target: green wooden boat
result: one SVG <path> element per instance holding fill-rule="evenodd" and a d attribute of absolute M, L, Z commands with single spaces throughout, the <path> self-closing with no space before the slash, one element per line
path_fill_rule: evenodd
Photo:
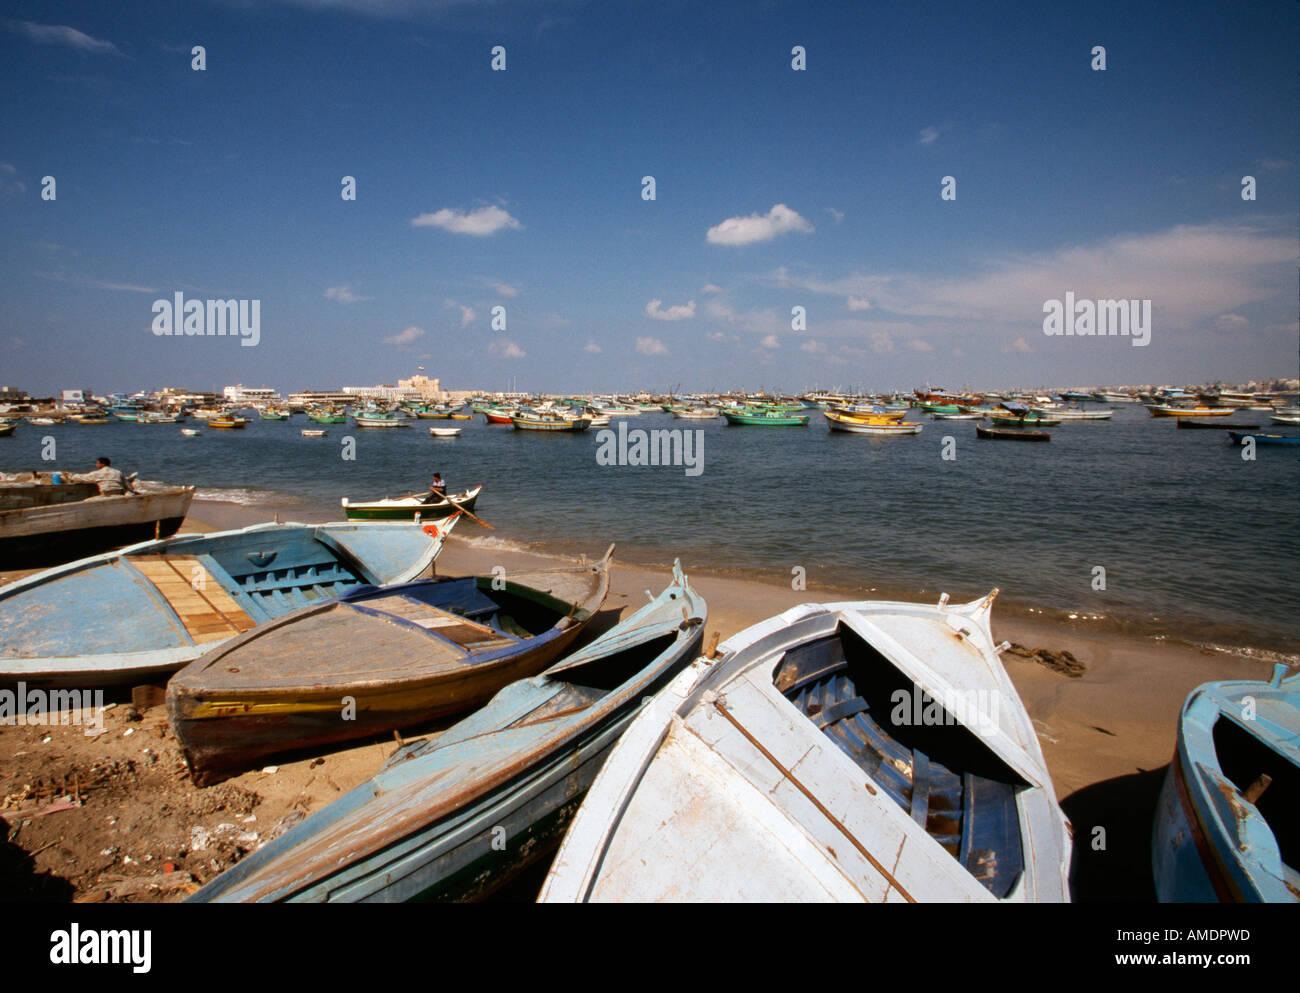
<path fill-rule="evenodd" d="M 992 424 L 1003 427 L 1041 427 L 1056 426 L 1062 423 L 1060 419 L 1047 418 L 1040 415 L 1031 414 L 1022 417 L 1012 414 L 1001 415 L 997 414 L 987 414 L 987 418 Z"/>
<path fill-rule="evenodd" d="M 308 412 L 308 419 L 316 423 L 327 424 L 346 423 L 347 419 L 346 414 L 339 412 L 319 409 L 315 409 Z"/>
<path fill-rule="evenodd" d="M 744 408 L 737 410 L 724 410 L 723 414 L 729 424 L 738 425 L 773 426 L 806 426 L 809 421 L 809 414 L 797 414 L 779 409 L 753 408 Z"/>
<path fill-rule="evenodd" d="M 288 420 L 290 416 L 289 412 L 284 410 L 269 408 L 265 408 L 258 411 L 260 419 L 271 421 L 281 421 Z"/>
<path fill-rule="evenodd" d="M 386 497 L 381 500 L 352 503 L 347 497 L 341 499 L 347 521 L 370 521 L 377 520 L 394 521 L 401 520 L 412 521 L 418 516 L 422 522 L 444 519 L 461 510 L 473 511 L 482 487 L 481 483 L 472 489 L 461 493 L 449 495 L 450 499 L 426 503 L 426 497 L 421 495 L 410 495 L 394 499 Z"/>

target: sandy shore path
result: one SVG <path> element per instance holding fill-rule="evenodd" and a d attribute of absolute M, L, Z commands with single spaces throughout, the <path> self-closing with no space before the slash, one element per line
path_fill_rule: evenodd
<path fill-rule="evenodd" d="M 200 791 L 189 782 L 161 706 L 135 712 L 127 689 L 107 713 L 103 733 L 87 737 L 79 727 L 0 727 L 0 789 L 10 833 L 0 860 L 0 894 L 17 899 L 178 900 L 272 834 L 368 778 L 398 746 L 390 739 L 278 763 Z M 1151 818 L 1161 778 L 1174 746 L 1176 721 L 1187 692 L 1204 681 L 1235 678 L 1268 678 L 1270 667 L 1252 658 L 1113 634 L 1097 634 L 1017 616 L 1001 618 L 994 606 L 993 635 L 1033 651 L 1068 652 L 1084 665 L 1076 679 L 1035 660 L 1009 651 L 1003 660 L 1037 729 L 1058 795 L 1076 830 L 1075 898 L 1142 901 L 1151 897 L 1149 858 Z M 800 602 L 846 597 L 692 572 L 692 562 L 681 564 L 709 606 L 706 642 L 716 631 L 722 639 Z M 537 566 L 540 556 L 470 539 L 487 534 L 469 522 L 448 542 L 436 565 L 439 575 L 487 575 L 498 565 L 509 571 Z M 609 596 L 592 632 L 604 630 L 666 585 L 668 571 L 619 565 L 616 552 Z M 196 503 L 185 532 L 239 527 L 269 518 L 255 509 Z M 65 809 L 40 813 L 75 791 L 74 803 Z"/>

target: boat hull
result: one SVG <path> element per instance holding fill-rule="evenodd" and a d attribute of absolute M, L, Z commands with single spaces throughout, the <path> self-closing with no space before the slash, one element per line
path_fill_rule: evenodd
<path fill-rule="evenodd" d="M 351 503 L 345 497 L 342 504 L 347 520 L 369 521 L 413 521 L 418 513 L 421 521 L 439 520 L 447 517 L 461 509 L 473 511 L 482 488 L 481 484 L 473 490 L 451 495 L 459 507 L 447 502 L 433 504 L 407 503 L 405 497 L 402 501 L 375 501 L 367 503 Z"/>

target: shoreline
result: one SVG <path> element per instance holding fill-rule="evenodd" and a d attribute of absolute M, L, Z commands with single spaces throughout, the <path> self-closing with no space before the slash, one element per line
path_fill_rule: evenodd
<path fill-rule="evenodd" d="M 403 742 L 434 734 L 465 715 L 386 737 L 284 757 L 210 787 L 193 786 L 162 707 L 121 686 L 111 692 L 98 734 L 76 726 L 0 726 L 0 815 L 9 825 L 8 841 L 0 842 L 0 889 L 11 899 L 50 902 L 177 902 L 273 836 L 369 779 Z M 1072 895 L 1079 901 L 1153 902 L 1150 861 L 1151 829 L 1158 794 L 1175 745 L 1178 716 L 1189 692 L 1201 683 L 1227 679 L 1267 679 L 1269 667 L 1244 655 L 1073 627 L 1046 616 L 1027 616 L 993 606 L 992 635 L 1026 648 L 1004 652 L 1001 659 L 1036 730 L 1058 799 L 1075 830 Z M 708 605 L 705 644 L 716 634 L 720 640 L 804 601 L 862 599 L 862 590 L 845 595 L 813 588 L 799 591 L 749 578 L 710 575 L 686 564 L 685 572 Z M 453 534 L 435 563 L 439 575 L 482 575 L 501 565 L 509 572 L 560 557 L 490 545 Z M 620 562 L 616 548 L 608 596 L 591 629 L 595 636 L 668 584 L 670 570 Z M 197 501 L 180 533 L 232 529 L 272 520 L 265 508 Z M 1063 671 L 1066 652 L 1083 665 L 1072 677 Z M 1101 851 L 1092 844 L 1101 828 L 1108 840 Z"/>

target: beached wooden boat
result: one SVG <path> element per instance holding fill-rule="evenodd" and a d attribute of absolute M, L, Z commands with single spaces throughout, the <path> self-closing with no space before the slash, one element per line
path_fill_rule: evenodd
<path fill-rule="evenodd" d="M 1229 430 L 1228 434 L 1232 443 L 1236 445 L 1244 444 L 1248 438 L 1253 440 L 1256 445 L 1285 446 L 1291 446 L 1300 445 L 1300 435 L 1286 435 L 1252 432 L 1244 432 Z"/>
<path fill-rule="evenodd" d="M 913 435 L 921 433 L 924 424 L 917 422 L 906 422 L 887 417 L 852 417 L 827 410 L 822 412 L 828 421 L 828 428 L 832 431 L 860 434 L 877 435 Z"/>
<path fill-rule="evenodd" d="M 1176 749 L 1158 802 L 1152 839 L 1152 860 L 1157 897 L 1163 902 L 1300 902 L 1300 861 L 1295 813 L 1300 785 L 1300 674 L 1284 680 L 1287 667 L 1278 663 L 1270 681 L 1230 681 L 1203 684 L 1190 694 L 1180 714 Z"/>
<path fill-rule="evenodd" d="M 509 418 L 516 430 L 552 432 L 585 432 L 591 425 L 591 419 L 583 417 L 567 417 L 556 414 L 520 414 Z"/>
<path fill-rule="evenodd" d="M 247 420 L 241 416 L 233 415 L 219 415 L 209 417 L 207 422 L 210 428 L 228 430 L 245 428 L 247 424 Z"/>
<path fill-rule="evenodd" d="M 362 584 L 403 583 L 414 579 L 429 568 L 455 522 L 451 519 L 422 527 L 391 523 L 263 524 L 238 530 L 139 543 L 116 552 L 85 559 L 32 575 L 0 588 L 0 681 L 80 686 L 109 685 L 158 678 L 184 666 L 224 640 L 299 607 L 331 598 Z"/>
<path fill-rule="evenodd" d="M 445 438 L 453 438 L 457 437 L 461 434 L 463 429 L 459 428 L 446 428 L 430 427 L 429 431 L 430 437 Z"/>
<path fill-rule="evenodd" d="M 1239 428 L 1243 430 L 1258 429 L 1260 424 L 1239 424 L 1235 422 L 1228 424 L 1221 422 L 1179 418 L 1176 423 L 1177 429 L 1189 429 L 1212 430 L 1221 432 L 1233 428 Z"/>
<path fill-rule="evenodd" d="M 976 425 L 977 438 L 996 440 L 1030 441 L 1039 442 L 1051 440 L 1051 434 L 1047 432 L 1016 429 L 1010 430 L 995 428 L 987 428 L 981 425 Z"/>
<path fill-rule="evenodd" d="M 175 533 L 183 522 L 194 495 L 193 486 L 111 496 L 97 496 L 97 492 L 79 501 L 0 511 L 0 569 L 29 568 L 63 562 L 80 556 L 147 539 L 167 537 Z"/>
<path fill-rule="evenodd" d="M 448 495 L 454 504 L 445 499 L 434 502 L 425 502 L 429 494 L 410 494 L 404 497 L 361 502 L 350 502 L 345 496 L 341 503 L 347 520 L 396 520 L 413 521 L 418 514 L 423 521 L 442 519 L 461 509 L 473 511 L 482 488 L 481 484 L 469 490 Z"/>
<path fill-rule="evenodd" d="M 675 565 L 673 582 L 661 595 L 582 650 L 564 658 L 541 675 L 508 685 L 479 711 L 435 737 L 399 748 L 378 775 L 246 858 L 193 895 L 191 902 L 289 901 L 352 902 L 474 899 L 488 894 L 555 847 L 610 749 L 650 695 L 662 688 L 698 653 L 706 615 L 706 606 Z"/>
<path fill-rule="evenodd" d="M 981 600 L 962 605 L 876 602 L 805 604 L 751 627 L 720 645 L 718 661 L 699 660 L 644 707 L 608 758 L 566 835 L 541 893 L 542 901 L 1019 902 L 1067 900 L 1071 840 L 1033 726 L 993 646 L 987 622 L 996 589 Z"/>
<path fill-rule="evenodd" d="M 479 706 L 510 682 L 533 675 L 552 663 L 580 633 L 603 603 L 613 546 L 600 562 L 491 576 L 428 580 L 380 588 L 364 587 L 322 605 L 305 608 L 233 639 L 174 675 L 167 688 L 168 715 L 196 782 L 202 784 L 245 769 L 271 755 L 407 729 Z"/>
<path fill-rule="evenodd" d="M 742 408 L 738 410 L 723 410 L 723 415 L 729 424 L 745 426 L 806 426 L 811 415 L 805 413 L 801 414 L 791 412 L 783 408 Z"/>

